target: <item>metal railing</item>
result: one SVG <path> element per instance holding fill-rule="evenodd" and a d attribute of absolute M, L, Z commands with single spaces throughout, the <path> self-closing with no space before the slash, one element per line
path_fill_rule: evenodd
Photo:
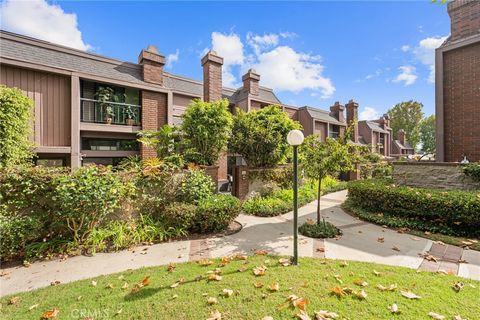
<path fill-rule="evenodd" d="M 137 105 L 123 103 L 109 102 L 101 102 L 93 99 L 81 98 L 80 101 L 81 113 L 80 117 L 82 122 L 99 123 L 103 123 L 119 125 L 140 125 L 141 117 L 141 106 Z"/>

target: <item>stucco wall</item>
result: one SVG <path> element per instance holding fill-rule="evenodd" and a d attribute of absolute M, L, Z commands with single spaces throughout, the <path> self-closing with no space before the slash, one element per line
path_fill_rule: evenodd
<path fill-rule="evenodd" d="M 464 175 L 462 170 L 459 164 L 451 163 L 440 163 L 396 162 L 394 164 L 393 177 L 395 184 L 421 187 L 428 187 L 440 189 L 480 190 L 480 182 L 476 182 L 469 177 Z"/>

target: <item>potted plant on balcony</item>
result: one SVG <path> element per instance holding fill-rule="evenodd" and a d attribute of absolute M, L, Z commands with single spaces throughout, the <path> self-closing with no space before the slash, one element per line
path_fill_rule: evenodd
<path fill-rule="evenodd" d="M 124 113 L 126 117 L 126 124 L 130 126 L 133 126 L 135 123 L 135 111 L 133 106 L 126 106 L 124 109 Z"/>
<path fill-rule="evenodd" d="M 107 124 L 111 124 L 113 119 L 114 113 L 113 107 L 111 103 L 108 102 L 111 102 L 114 98 L 115 94 L 113 89 L 109 87 L 99 87 L 95 95 L 98 101 L 100 107 L 103 113 L 104 113 L 105 121 Z"/>

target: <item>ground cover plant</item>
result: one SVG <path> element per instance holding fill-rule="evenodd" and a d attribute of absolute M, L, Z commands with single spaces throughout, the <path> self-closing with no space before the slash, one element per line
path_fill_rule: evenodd
<path fill-rule="evenodd" d="M 480 312 L 480 307 L 478 303 L 480 282 L 441 273 L 422 273 L 404 268 L 367 263 L 305 258 L 300 259 L 299 267 L 288 266 L 288 259 L 271 256 L 258 255 L 250 257 L 240 256 L 180 264 L 132 270 L 67 284 L 63 284 L 1 298 L 2 312 L 5 319 L 38 319 L 49 312 L 57 314 L 55 319 L 87 318 L 130 319 L 253 319 L 333 319 L 335 313 L 338 319 L 431 319 L 434 314 L 444 316 L 447 320 L 459 315 L 463 319 L 475 319 Z M 325 317 L 328 311 L 331 317 Z"/>
<path fill-rule="evenodd" d="M 479 192 L 457 191 L 450 191 L 402 186 L 398 186 L 387 180 L 374 180 L 357 181 L 349 183 L 349 196 L 344 207 L 363 219 L 397 228 L 406 228 L 447 235 L 480 238 L 480 196 Z"/>

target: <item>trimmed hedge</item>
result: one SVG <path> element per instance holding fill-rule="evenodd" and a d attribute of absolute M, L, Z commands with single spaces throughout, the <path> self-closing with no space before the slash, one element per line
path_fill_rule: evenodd
<path fill-rule="evenodd" d="M 196 225 L 197 231 L 204 233 L 221 231 L 226 229 L 231 222 L 238 216 L 241 210 L 241 204 L 239 199 L 231 195 L 217 194 L 205 199 L 203 199 L 198 202 L 196 214 Z"/>
<path fill-rule="evenodd" d="M 433 189 L 414 188 L 405 186 L 397 186 L 388 181 L 380 180 L 351 181 L 348 186 L 349 194 L 349 205 L 380 214 L 406 220 L 419 229 L 429 226 L 430 231 L 454 235 L 476 237 L 480 236 L 480 193 L 461 191 L 449 191 Z M 431 230 L 432 225 L 436 226 L 436 230 Z"/>

